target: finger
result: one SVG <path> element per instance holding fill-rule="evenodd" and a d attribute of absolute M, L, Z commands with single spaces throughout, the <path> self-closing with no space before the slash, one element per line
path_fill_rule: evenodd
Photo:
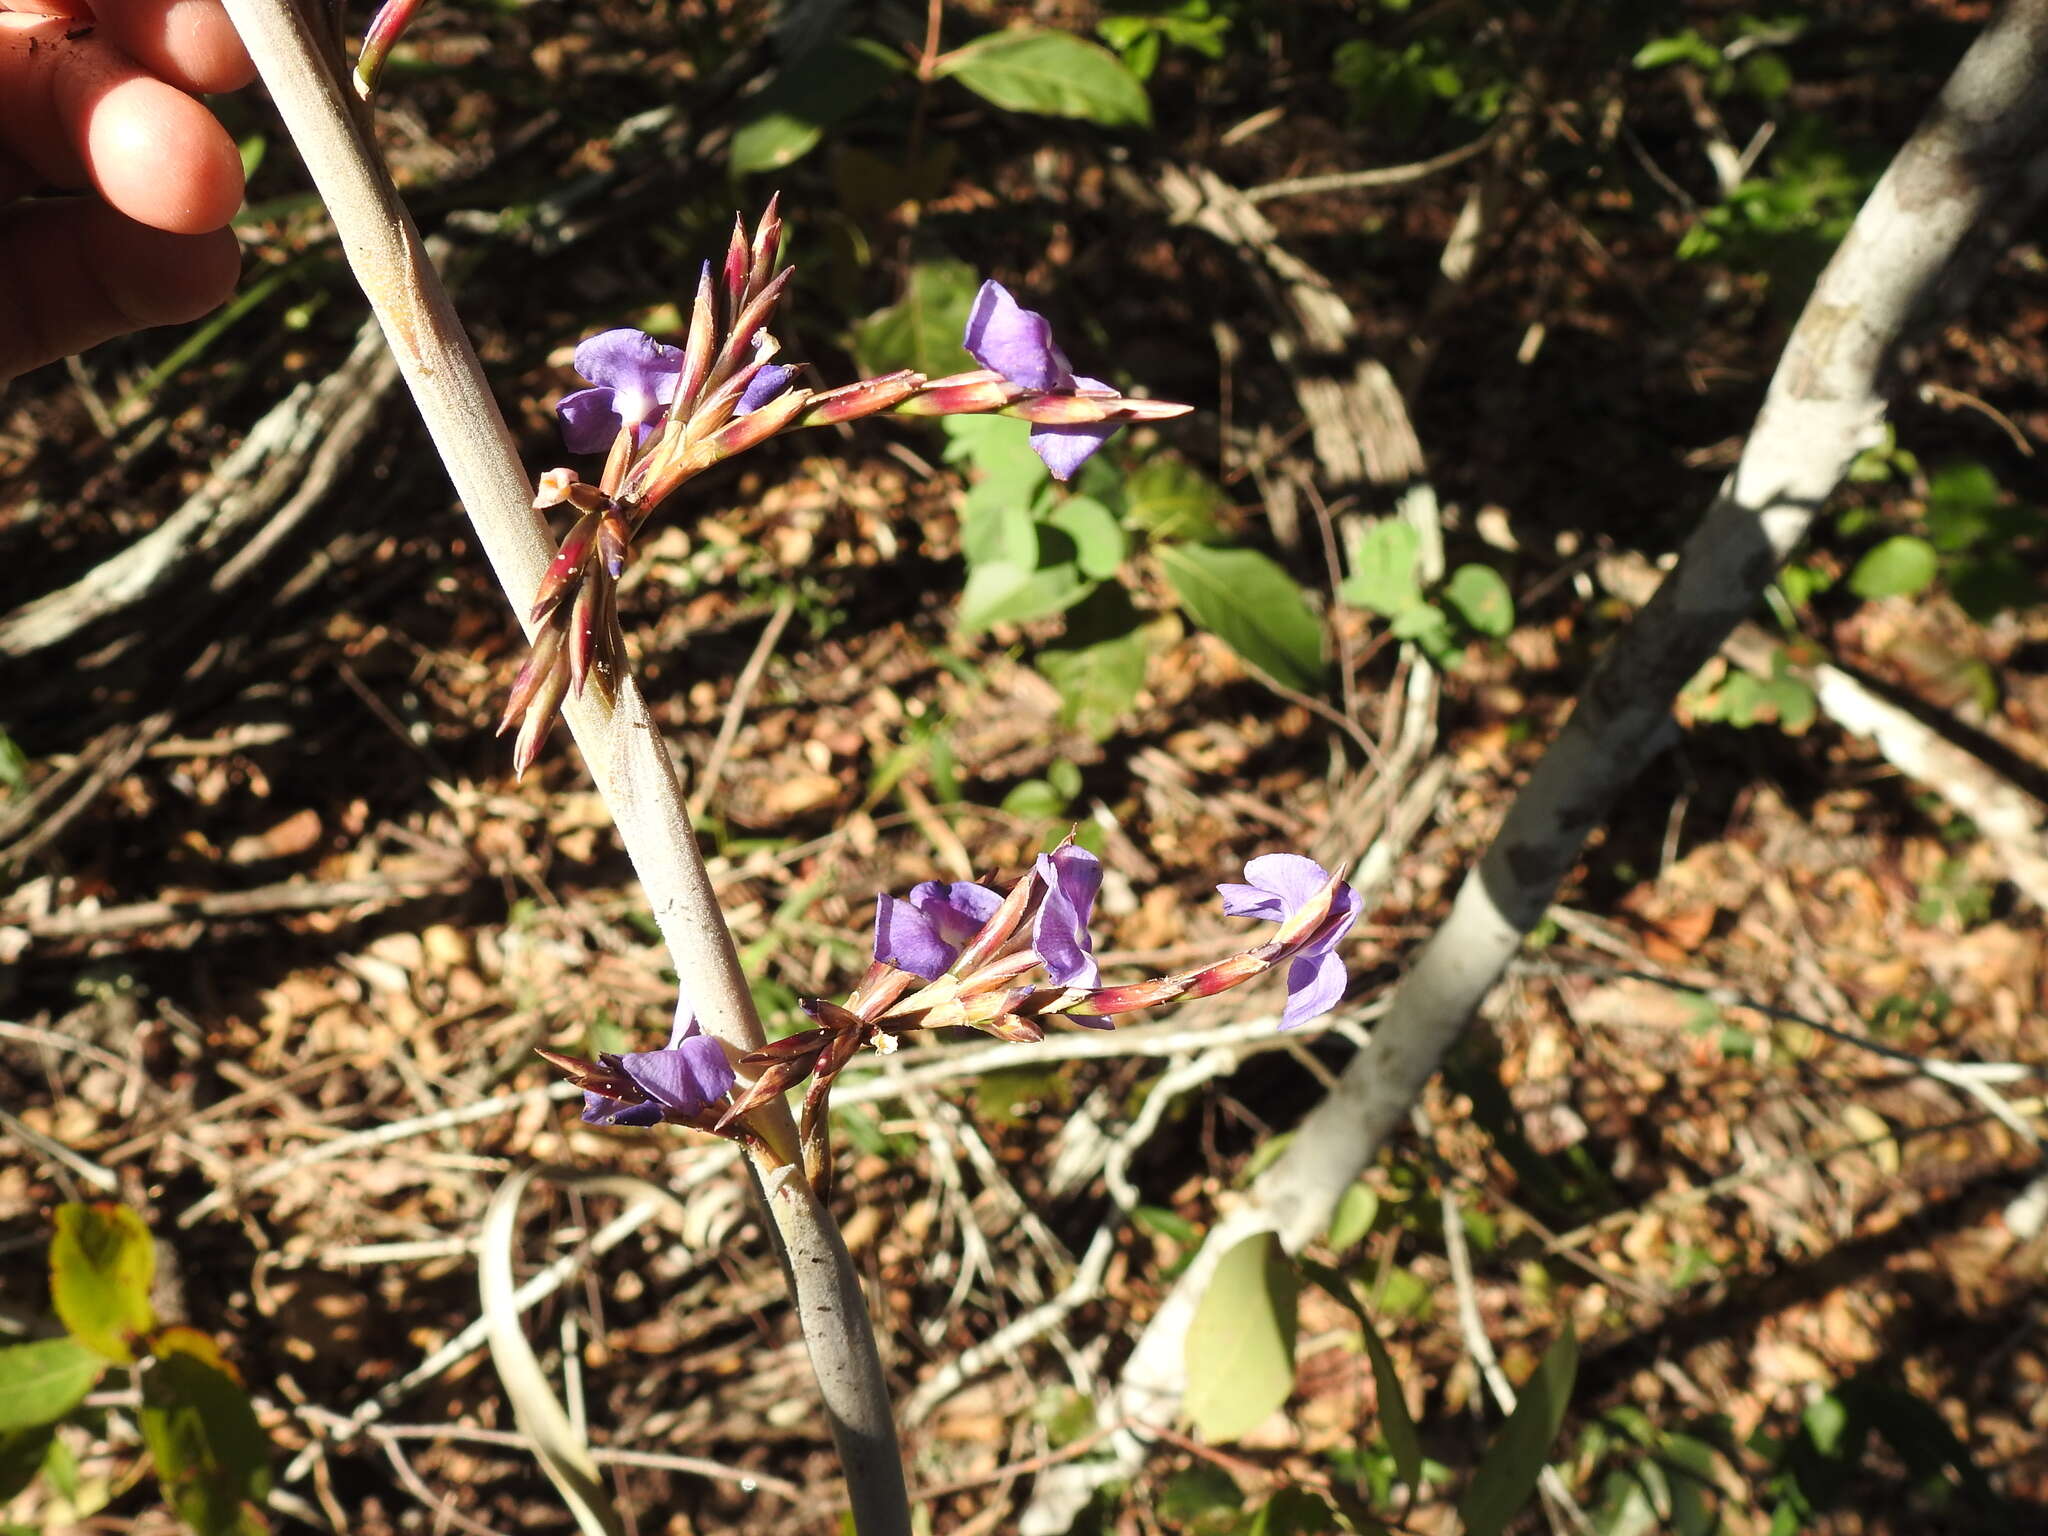
<path fill-rule="evenodd" d="M 0 149 L 12 153 L 53 184 L 75 186 L 89 182 L 117 209 L 140 222 L 171 232 L 196 233 L 225 225 L 239 205 L 242 189 L 240 158 L 231 139 L 199 101 L 145 72 L 110 42 L 97 36 L 70 38 L 47 26 L 33 30 L 0 28 Z"/>
<path fill-rule="evenodd" d="M 0 269 L 9 279 L 0 285 L 0 381 L 128 331 L 196 319 L 224 301 L 233 289 L 241 261 L 233 233 L 224 229 L 193 235 L 170 234 L 137 223 L 90 199 L 66 199 L 25 204 L 0 214 Z"/>
<path fill-rule="evenodd" d="M 94 5 L 100 34 L 147 70 L 180 89 L 199 94 L 239 89 L 255 77 L 253 64 L 218 0 L 97 0 Z"/>
<path fill-rule="evenodd" d="M 23 163 L 11 156 L 0 151 L 0 208 L 29 193 L 40 189 L 45 185 L 44 178 Z"/>

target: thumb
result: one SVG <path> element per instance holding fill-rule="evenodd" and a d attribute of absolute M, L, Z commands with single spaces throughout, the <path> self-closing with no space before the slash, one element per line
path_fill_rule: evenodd
<path fill-rule="evenodd" d="M 135 329 L 194 320 L 224 301 L 233 290 L 241 263 L 237 241 L 226 228 L 196 235 L 171 234 L 134 222 L 93 199 L 31 201 L 0 212 L 0 384 L 24 371 Z"/>

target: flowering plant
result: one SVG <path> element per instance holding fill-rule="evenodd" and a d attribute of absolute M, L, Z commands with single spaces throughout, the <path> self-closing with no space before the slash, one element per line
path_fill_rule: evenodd
<path fill-rule="evenodd" d="M 683 1015 L 663 1051 L 599 1056 L 594 1062 L 548 1050 L 540 1052 L 586 1091 L 585 1120 L 601 1124 L 643 1126 L 668 1121 L 758 1144 L 746 1122 L 749 1113 L 809 1079 L 798 1128 L 805 1175 L 822 1188 L 830 1177 L 828 1095 L 837 1076 L 863 1047 L 892 1053 L 907 1034 L 944 1027 L 970 1027 L 1019 1043 L 1042 1040 L 1049 1020 L 1110 1029 L 1121 1014 L 1229 991 L 1288 961 L 1288 1001 L 1280 1027 L 1293 1028 L 1336 1006 L 1345 988 L 1345 971 L 1333 951 L 1355 923 L 1362 904 L 1356 890 L 1309 858 L 1285 852 L 1260 856 L 1246 864 L 1246 883 L 1219 885 L 1226 915 L 1264 918 L 1280 925 L 1266 940 L 1202 967 L 1136 982 L 1102 985 L 1088 927 L 1103 871 L 1095 856 L 1068 839 L 1003 892 L 972 882 L 922 882 L 905 898 L 878 894 L 871 966 L 844 1003 L 808 998 L 800 1004 L 813 1025 L 740 1057 L 736 1066 Z"/>
<path fill-rule="evenodd" d="M 883 412 L 914 416 L 1002 413 L 1032 422 L 1031 444 L 1055 475 L 1065 480 L 1125 422 L 1179 417 L 1191 406 L 1125 396 L 1101 381 L 1075 375 L 1042 316 L 1022 308 L 998 282 L 986 281 L 975 303 L 962 345 L 984 367 L 935 379 L 904 369 L 818 392 L 797 384 L 798 366 L 775 362 L 780 345 L 768 328 L 795 269 L 780 264 L 781 221 L 773 198 L 750 236 L 739 219 L 719 268 L 702 266 L 684 344 L 674 347 L 630 328 L 604 331 L 578 345 L 573 364 L 589 386 L 564 396 L 557 410 L 571 451 L 606 455 L 599 481 L 592 485 L 565 467 L 541 476 L 535 508 L 568 507 L 575 516 L 531 603 L 529 620 L 542 627 L 509 693 L 498 733 L 519 727 L 513 750 L 517 773 L 530 766 L 570 690 L 580 694 L 592 677 L 615 677 L 624 658 L 614 596 L 636 534 L 659 504 L 695 475 L 788 429 L 845 422 Z"/>

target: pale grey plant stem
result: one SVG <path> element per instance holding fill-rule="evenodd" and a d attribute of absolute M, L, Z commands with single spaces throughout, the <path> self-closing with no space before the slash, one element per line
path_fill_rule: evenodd
<path fill-rule="evenodd" d="M 500 584 L 521 619 L 554 550 L 544 522 L 531 506 L 532 488 L 472 347 L 377 152 L 368 141 L 304 14 L 288 0 L 227 0 L 227 8 L 321 194 L 356 278 L 364 289 Z M 705 1030 L 742 1053 L 763 1043 L 749 989 L 703 864 L 668 750 L 633 679 L 625 676 L 610 699 L 597 686 L 568 701 L 563 712 L 640 878 L 686 994 Z M 798 1172 L 759 1155 L 753 1162 L 845 1473 L 860 1536 L 908 1536 L 908 1501 L 886 1382 L 859 1283 L 836 1223 Z M 794 1128 L 778 1102 L 755 1117 L 764 1136 L 794 1150 Z"/>
<path fill-rule="evenodd" d="M 2048 188 L 2048 0 L 2013 0 L 1970 48 L 1930 112 L 1880 180 L 1818 283 L 1789 340 L 1739 464 L 1686 544 L 1680 563 L 1581 691 L 1575 711 L 1516 799 L 1480 866 L 1462 884 L 1449 916 L 1416 957 L 1383 1021 L 1242 1204 L 1218 1224 L 1144 1330 L 1098 1420 L 1116 1426 L 1110 1461 L 1049 1470 L 1019 1525 L 1021 1536 L 1063 1532 L 1100 1482 L 1127 1475 L 1142 1461 L 1149 1426 L 1170 1423 L 1185 1393 L 1185 1335 L 1218 1256 L 1249 1235 L 1270 1230 L 1293 1252 L 1325 1230 L 1341 1193 L 1377 1155 L 1539 920 L 1590 834 L 1652 758 L 1674 739 L 1673 699 L 1750 610 L 1859 452 L 1879 439 L 1902 342 L 1939 302 L 1959 303 Z"/>

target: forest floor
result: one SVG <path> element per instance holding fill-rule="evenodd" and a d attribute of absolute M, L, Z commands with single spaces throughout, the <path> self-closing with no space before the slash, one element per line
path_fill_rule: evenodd
<path fill-rule="evenodd" d="M 220 1338 L 257 1399 L 292 1509 L 346 1531 L 572 1529 L 515 1430 L 482 1342 L 445 1354 L 478 1311 L 473 1238 L 494 1186 L 527 1163 L 630 1173 L 685 1193 L 680 1228 L 652 1217 L 588 1258 L 616 1198 L 533 1197 L 520 1270 L 585 1254 L 528 1320 L 553 1364 L 567 1354 L 592 1435 L 645 1532 L 838 1530 L 837 1469 L 773 1254 L 723 1143 L 583 1126 L 533 1049 L 635 1046 L 664 1032 L 676 988 L 608 819 L 565 732 L 520 781 L 493 735 L 518 637 L 421 430 L 368 352 L 332 397 L 364 311 L 266 104 L 242 100 L 236 132 L 268 136 L 246 220 L 253 304 L 166 370 L 175 338 L 145 335 L 21 380 L 0 404 L 0 725 L 13 745 L 0 818 L 0 1326 L 37 1327 L 51 1207 L 117 1197 L 145 1213 L 165 1264 L 160 1307 Z M 2048 1246 L 2016 1200 L 2039 1169 L 2048 1050 L 2048 928 L 1993 839 L 1828 717 L 1735 727 L 1699 692 L 1678 740 L 1594 843 L 1402 1139 L 1367 1177 L 1378 1214 L 1338 1258 L 1366 1276 L 1428 1455 L 1448 1471 L 1390 1518 L 1439 1532 L 1497 1415 L 1478 1384 L 1461 1299 L 1519 1381 L 1569 1319 L 1586 1354 L 1555 1464 L 1599 1531 L 1692 1530 L 1673 1486 L 1739 1534 L 1804 1500 L 1799 1530 L 2036 1530 L 2048 1515 Z M 1309 1032 L 1272 1033 L 1278 989 L 1232 995 L 1032 1050 L 936 1040 L 845 1079 L 835 1204 L 866 1283 L 931 1531 L 1008 1531 L 1045 1459 L 1088 1453 L 1079 1406 L 1113 1374 L 1189 1248 L 1344 1063 L 1629 611 L 1608 563 L 1663 555 L 1700 514 L 1736 451 L 1803 289 L 1675 258 L 1690 213 L 1643 170 L 1707 181 L 1687 94 L 1627 68 L 1628 51 L 1557 86 L 1526 141 L 1407 186 L 1265 201 L 1275 246 L 1326 277 L 1402 385 L 1454 555 L 1496 564 L 1518 600 L 1512 634 L 1470 643 L 1441 676 L 1422 819 L 1350 944 L 1347 1004 Z M 960 634 L 959 473 L 926 426 L 791 437 L 710 478 L 643 543 L 621 607 L 639 677 L 704 815 L 704 851 L 771 1025 L 858 979 L 877 891 L 1018 870 L 1071 824 L 1093 827 L 1109 869 L 1096 936 L 1111 975 L 1181 967 L 1236 947 L 1211 888 L 1275 848 L 1357 861 L 1380 766 L 1324 714 L 1274 692 L 1216 638 L 1175 622 L 1134 709 L 1103 739 L 1073 727 L 1029 655 L 1059 624 Z M 647 316 L 767 185 L 726 186 L 720 128 L 767 57 L 746 6 L 600 7 L 552 37 L 532 10 L 437 19 L 383 121 L 424 223 L 457 241 L 458 296 L 531 467 L 559 462 L 551 416 L 578 335 Z M 1077 367 L 1123 337 L 1118 366 L 1198 412 L 1151 439 L 1224 487 L 1231 527 L 1319 592 L 1362 735 L 1383 744 L 1421 672 L 1372 615 L 1333 601 L 1318 524 L 1392 509 L 1384 487 L 1326 483 L 1269 335 L 1260 261 L 1126 196 L 1100 131 L 1028 124 L 950 97 L 917 130 L 958 150 L 942 192 L 862 227 L 817 155 L 779 180 L 801 268 L 787 348 L 849 378 L 837 338 L 932 231 L 1068 323 Z M 1838 585 L 1798 607 L 1796 640 L 1963 742 L 2023 790 L 2048 793 L 2048 605 L 1975 622 L 1943 591 L 1860 602 Z M 1372 1374 L 1347 1311 L 1307 1291 L 1295 1398 L 1241 1443 L 1162 1445 L 1140 1483 L 1103 1501 L 1102 1529 L 1228 1531 L 1217 1504 L 1383 1476 Z M 2048 417 L 2048 264 L 2023 246 L 1924 350 L 1897 431 L 1923 461 L 1985 461 L 2017 500 L 2038 501 Z M 1403 158 L 1345 130 L 1314 41 L 1354 9 L 1318 3 L 1275 33 L 1273 71 L 1161 66 L 1154 131 L 1132 158 L 1207 166 L 1235 186 Z M 1822 72 L 1802 104 L 1883 164 L 1954 57 L 1952 47 L 1890 70 Z M 1099 1230 L 1114 1247 L 1097 1293 L 1055 1329 L 932 1402 L 915 1394 L 946 1362 L 1065 1287 Z M 194 518 L 156 586 L 82 595 L 98 569 L 222 485 L 250 490 L 258 519 Z M 163 1529 L 118 1421 L 81 1453 L 109 1497 L 90 1529 Z M 1503 199 L 1475 275 L 1453 285 L 1435 267 L 1478 175 Z M 1150 1091 L 1220 1042 L 1236 1059 L 1130 1138 Z M 1915 1062 L 2025 1064 L 1998 1087 L 2014 1124 Z M 1911 53 L 1910 30 L 1982 9 L 1896 6 L 1871 45 Z M 1850 487 L 1847 504 L 1910 519 L 1914 483 Z M 271 476 L 221 462 L 267 423 Z M 526 199 L 558 222 L 464 219 Z M 1470 1239 L 1469 1284 L 1446 1259 L 1447 1218 Z M 1268 516 L 1273 484 L 1307 487 L 1290 519 Z M 1094 6 L 1036 7 L 1039 22 L 1086 26 Z M 1138 1208 L 1111 1199 L 1110 1159 L 1123 1158 Z M 1854 558 L 1824 540 L 1811 564 L 1838 577 Z M 6 1513 L 54 1530 L 39 1491 Z"/>

